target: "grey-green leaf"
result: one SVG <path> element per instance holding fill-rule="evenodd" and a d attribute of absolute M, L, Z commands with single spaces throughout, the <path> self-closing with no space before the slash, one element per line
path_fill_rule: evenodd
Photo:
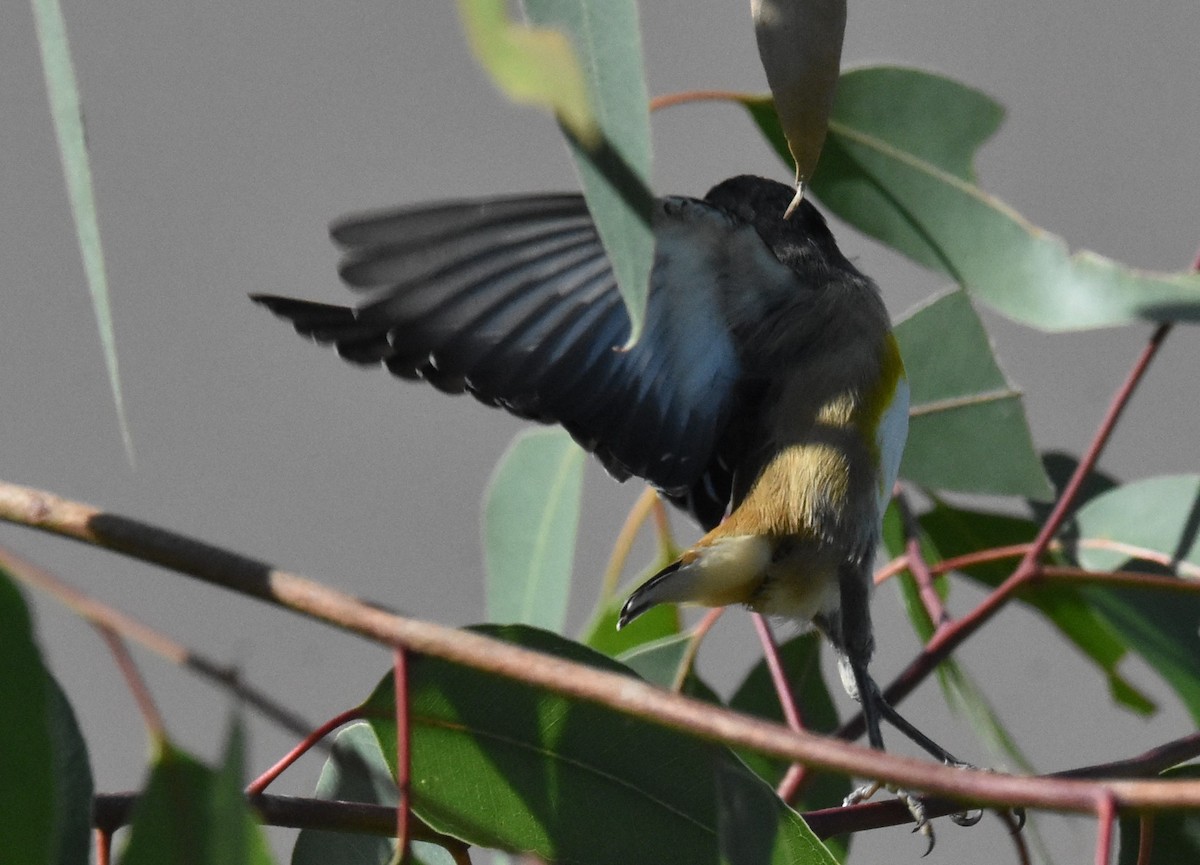
<path fill-rule="evenodd" d="M 922 306 L 896 325 L 895 333 L 908 373 L 911 390 L 910 431 L 901 468 L 902 477 L 929 488 L 972 493 L 1018 495 L 1046 500 L 1053 492 L 1033 444 L 1020 392 L 1008 382 L 996 361 L 987 335 L 965 292 L 955 290 Z"/>
<path fill-rule="evenodd" d="M 500 462 L 486 492 L 483 519 L 484 558 L 487 574 L 487 608 L 490 621 L 531 624 L 558 632 L 565 620 L 580 507 L 584 453 L 560 428 L 536 428 L 518 434 Z"/>
<path fill-rule="evenodd" d="M 86 279 L 91 297 L 121 435 L 128 458 L 132 464 L 134 457 L 132 438 L 125 412 L 118 366 L 104 255 L 101 239 L 78 86 L 70 53 L 65 22 L 59 0 L 33 0 L 32 4 L 49 103 Z"/>
<path fill-rule="evenodd" d="M 592 108 L 603 136 L 598 146 L 590 146 L 569 135 L 568 140 L 582 180 L 583 193 L 612 266 L 632 323 L 630 345 L 639 337 L 643 325 L 649 277 L 655 255 L 651 219 L 653 199 L 649 191 L 651 155 L 648 97 L 644 71 L 636 0 L 522 0 L 530 19 L 539 26 L 559 28 L 570 36 L 584 73 Z"/>

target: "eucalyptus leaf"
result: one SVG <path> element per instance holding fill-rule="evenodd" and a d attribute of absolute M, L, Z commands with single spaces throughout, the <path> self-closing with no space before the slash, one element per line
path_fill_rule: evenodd
<path fill-rule="evenodd" d="M 134 460 L 132 436 L 124 408 L 105 263 L 79 89 L 71 56 L 65 21 L 59 0 L 33 0 L 32 5 L 49 104 L 86 280 L 90 294 L 122 440 L 130 463 Z"/>
<path fill-rule="evenodd" d="M 842 74 L 825 146 L 811 186 L 824 204 L 848 222 L 916 261 L 949 277 L 975 297 L 1014 320 L 1051 332 L 1107 327 L 1139 321 L 1200 321 L 1200 274 L 1151 272 L 1132 268 L 1088 250 L 1070 253 L 1064 240 L 1030 223 L 1010 206 L 976 186 L 972 166 L 976 151 L 998 126 L 1004 111 L 984 94 L 942 76 L 913 69 L 881 66 L 853 70 Z M 790 164 L 790 158 L 769 97 L 738 96 L 768 140 Z"/>
<path fill-rule="evenodd" d="M 484 558 L 487 575 L 487 606 L 489 619 L 497 622 L 530 624 L 558 631 L 565 621 L 581 499 L 584 453 L 561 428 L 537 428 L 519 432 L 498 465 L 486 492 L 483 517 Z"/>
<path fill-rule="evenodd" d="M 927 302 L 897 324 L 894 331 L 909 375 L 911 398 L 909 435 L 901 467 L 901 477 L 930 488 L 982 494 L 1020 495 L 1035 499 L 1048 499 L 1053 492 L 1034 447 L 1020 392 L 1008 382 L 996 361 L 987 335 L 967 295 L 959 289 Z"/>
<path fill-rule="evenodd" d="M 538 26 L 558 29 L 569 35 L 584 73 L 587 92 L 602 136 L 595 145 L 570 133 L 567 138 L 582 181 L 583 193 L 614 272 L 631 321 L 630 346 L 639 338 L 643 327 L 649 278 L 654 258 L 654 241 L 651 223 L 653 198 L 649 190 L 651 147 L 648 94 L 645 79 L 636 0 L 522 0 L 529 18 Z"/>
<path fill-rule="evenodd" d="M 168 743 L 162 747 L 134 810 L 128 842 L 120 861 L 124 865 L 265 865 L 272 862 L 264 835 L 241 790 L 241 741 L 236 726 L 229 736 L 225 763 L 218 769 L 212 769 Z"/>
<path fill-rule="evenodd" d="M 719 861 L 717 771 L 723 771 L 724 796 L 761 797 L 763 783 L 726 749 L 611 710 L 428 657 L 416 657 L 408 668 L 413 751 L 412 784 L 414 813 L 435 830 L 478 846 L 528 853 L 548 861 L 594 865 L 681 862 L 715 865 Z M 481 631 L 548 654 L 633 676 L 629 669 L 581 645 L 532 628 L 484 626 Z M 395 724 L 390 715 L 392 684 L 388 677 L 365 704 L 385 755 L 395 754 Z M 770 807 L 788 838 L 801 831 L 777 797 Z"/>

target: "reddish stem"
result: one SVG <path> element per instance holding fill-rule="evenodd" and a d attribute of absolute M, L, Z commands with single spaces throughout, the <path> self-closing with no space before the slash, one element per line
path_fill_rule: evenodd
<path fill-rule="evenodd" d="M 950 623 L 950 618 L 938 593 L 930 567 L 923 554 L 920 541 L 920 526 L 905 496 L 898 486 L 894 498 L 900 514 L 904 532 L 907 567 L 917 585 L 919 597 L 932 624 L 935 632 L 942 627 Z"/>
<path fill-rule="evenodd" d="M 262 794 L 268 785 L 297 760 L 328 735 L 338 728 L 363 716 L 363 707 L 354 707 L 335 716 L 318 727 L 307 735 L 290 751 L 274 765 L 247 786 L 246 793 L 252 796 Z"/>
<path fill-rule="evenodd" d="M 1098 830 L 1095 857 L 1095 865 L 1109 865 L 1111 860 L 1113 829 L 1116 818 L 1116 810 L 1115 799 L 1111 793 L 1105 792 L 1098 797 L 1097 810 Z"/>
<path fill-rule="evenodd" d="M 408 860 L 410 837 L 411 746 L 408 675 L 408 653 L 402 646 L 396 646 L 394 653 L 394 686 L 397 733 L 396 775 L 399 795 L 396 812 L 396 835 L 400 863 Z"/>
<path fill-rule="evenodd" d="M 786 723 L 791 730 L 804 731 L 803 719 L 779 654 L 779 648 L 769 624 L 761 614 L 753 613 L 751 617 L 762 646 L 764 658 Z M 807 768 L 800 764 L 792 764 L 776 792 L 783 801 L 789 801 L 804 782 Z"/>
<path fill-rule="evenodd" d="M 985 598 L 972 612 L 936 632 L 922 651 L 884 691 L 885 697 L 894 704 L 906 696 L 949 654 L 1000 610 L 1018 589 L 1039 572 L 1041 558 L 1074 505 L 1085 480 L 1095 466 L 1128 402 L 1171 329 L 1171 324 L 1164 324 L 1157 327 L 1112 400 L 1091 443 L 1038 534 L 1011 575 Z M 838 732 L 848 738 L 857 738 L 863 731 L 863 720 L 860 712 Z"/>
<path fill-rule="evenodd" d="M 112 831 L 104 828 L 96 828 L 95 832 L 96 850 L 96 865 L 110 865 L 111 857 Z"/>
<path fill-rule="evenodd" d="M 108 646 L 141 712 L 149 734 L 158 747 L 166 743 L 167 737 L 162 717 L 144 680 L 141 676 L 123 640 L 115 631 L 105 625 L 95 624 L 95 628 Z"/>
<path fill-rule="evenodd" d="M 1136 865 L 1150 865 L 1153 847 L 1155 818 L 1154 814 L 1146 813 L 1141 816 L 1139 830 L 1139 845 Z"/>

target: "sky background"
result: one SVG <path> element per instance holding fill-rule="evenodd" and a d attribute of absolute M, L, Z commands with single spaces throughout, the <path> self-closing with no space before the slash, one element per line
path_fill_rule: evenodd
<path fill-rule="evenodd" d="M 140 0 L 66 4 L 66 17 L 84 104 L 136 470 L 125 460 L 66 201 L 28 8 L 8 6 L 0 32 L 0 270 L 0 436 L 2 477 L 75 497 L 297 570 L 434 621 L 464 625 L 484 618 L 477 505 L 491 468 L 520 424 L 499 412 L 350 366 L 308 344 L 245 298 L 253 291 L 344 301 L 325 225 L 347 211 L 440 198 L 575 188 L 573 169 L 552 120 L 503 101 L 468 56 L 452 3 L 341 3 L 165 4 Z M 1008 107 L 1008 120 L 977 161 L 982 185 L 1067 242 L 1154 270 L 1186 269 L 1200 245 L 1200 5 L 1194 0 L 1147 0 L 1138 4 L 963 0 L 860 0 L 851 4 L 843 64 L 900 63 L 942 72 L 987 92 Z M 1 525 L 0 543 L 244 674 L 316 722 L 360 701 L 386 668 L 385 652 L 351 637 L 150 567 Z M 1163 706 L 1149 721 L 1111 706 L 1102 678 L 1029 614 L 1009 609 L 960 652 L 1037 768 L 1048 771 L 1135 754 L 1193 728 L 1172 694 L 1134 661 L 1124 669 Z M 1077 453 L 1086 445 L 1109 397 L 1152 330 L 1146 326 L 1049 337 L 983 312 L 1006 373 L 1024 390 L 1036 443 Z M 34 599 L 42 647 L 81 717 L 100 791 L 138 787 L 148 748 L 139 717 L 97 635 L 46 598 Z M 699 88 L 765 90 L 746 2 L 655 0 L 641 8 L 650 94 Z M 1197 470 L 1200 349 L 1194 328 L 1177 328 L 1134 401 L 1102 464 L 1123 479 Z M 787 181 L 788 173 L 733 106 L 676 107 L 654 117 L 656 190 L 698 196 L 726 176 L 753 172 Z M 230 698 L 140 650 L 134 650 L 177 742 L 205 756 L 220 749 Z M 570 627 L 584 624 L 615 532 L 639 487 L 615 484 L 589 467 Z M 841 248 L 879 283 L 895 316 L 946 284 L 835 222 Z M 726 687 L 756 659 L 750 620 L 741 614 L 725 618 L 701 657 L 701 672 Z M 964 722 L 950 717 L 930 682 L 905 703 L 906 714 L 950 749 L 981 764 L 992 762 Z M 877 679 L 886 683 L 917 650 L 893 589 L 876 595 Z M 998 821 L 966 831 L 939 820 L 939 845 L 926 862 L 984 863 L 1010 855 Z M 895 828 L 859 838 L 856 862 L 918 860 L 922 843 Z M 1056 818 L 1043 822 L 1053 852 L 1066 862 L 1091 854 L 1093 822 Z M 251 717 L 250 772 L 259 773 L 290 745 L 290 737 Z M 272 790 L 305 795 L 320 765 L 314 757 Z M 951 612 L 966 612 L 977 595 L 956 583 Z M 694 527 L 677 518 L 680 539 L 695 538 Z"/>

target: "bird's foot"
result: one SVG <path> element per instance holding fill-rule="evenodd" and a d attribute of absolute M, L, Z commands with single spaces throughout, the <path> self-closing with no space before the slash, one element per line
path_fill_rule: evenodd
<path fill-rule="evenodd" d="M 868 800 L 884 787 L 899 799 L 906 807 L 916 824 L 912 831 L 926 837 L 927 847 L 922 856 L 926 856 L 934 849 L 935 840 L 934 833 L 923 804 L 918 797 L 904 789 L 876 782 L 871 782 L 855 789 L 844 799 L 843 806 L 852 806 Z"/>
<path fill-rule="evenodd" d="M 976 808 L 950 815 L 950 819 L 957 825 L 970 828 L 980 822 L 984 813 L 984 809 Z M 990 772 L 995 770 L 978 766 L 956 759 L 945 760 L 946 765 L 955 768 Z M 1017 807 L 1007 811 L 1013 816 L 1018 833 L 1024 827 L 1026 820 L 1026 814 L 1023 808 Z"/>

